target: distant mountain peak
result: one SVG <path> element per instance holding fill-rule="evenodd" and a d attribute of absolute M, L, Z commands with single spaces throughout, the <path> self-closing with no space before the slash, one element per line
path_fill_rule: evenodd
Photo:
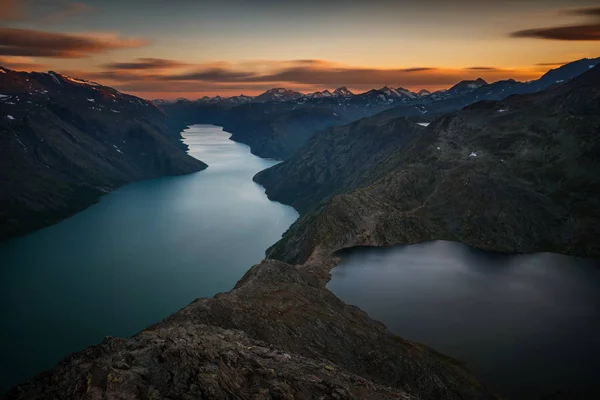
<path fill-rule="evenodd" d="M 354 96 L 354 93 L 350 91 L 347 87 L 343 86 L 344 87 L 340 87 L 334 90 L 333 94 L 336 96 L 341 96 L 345 97 L 350 96 Z"/>
<path fill-rule="evenodd" d="M 290 89 L 282 88 L 274 88 L 268 90 L 265 92 L 254 98 L 254 102 L 269 102 L 274 101 L 278 102 L 292 100 L 296 99 L 300 97 L 305 96 L 301 93 Z"/>
<path fill-rule="evenodd" d="M 448 90 L 450 91 L 448 92 L 467 91 L 474 90 L 479 88 L 480 87 L 488 85 L 488 84 L 485 80 L 481 78 L 477 78 L 476 80 L 464 80 L 458 83 Z"/>

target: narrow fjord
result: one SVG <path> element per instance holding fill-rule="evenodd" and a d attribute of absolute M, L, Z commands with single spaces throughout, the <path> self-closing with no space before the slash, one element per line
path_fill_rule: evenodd
<path fill-rule="evenodd" d="M 229 140 L 229 134 L 215 126 L 193 126 L 182 133 L 190 154 L 208 164 L 209 168 L 200 173 L 155 179 L 131 184 L 103 197 L 99 203 L 60 223 L 24 236 L 0 243 L 0 300 L 4 306 L 0 312 L 3 327 L 0 331 L 0 392 L 59 362 L 65 355 L 82 349 L 108 336 L 129 336 L 185 306 L 198 297 L 209 297 L 231 288 L 250 266 L 263 258 L 265 248 L 277 240 L 298 216 L 293 209 L 267 199 L 262 188 L 250 179 L 255 173 L 276 163 L 253 156 L 247 146 Z"/>

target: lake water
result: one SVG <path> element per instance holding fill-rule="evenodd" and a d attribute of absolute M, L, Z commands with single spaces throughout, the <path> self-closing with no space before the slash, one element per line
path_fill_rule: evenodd
<path fill-rule="evenodd" d="M 438 241 L 416 245 L 373 249 L 357 249 L 342 253 L 343 262 L 333 270 L 328 288 L 344 301 L 362 308 L 374 319 L 384 322 L 390 330 L 402 337 L 426 344 L 465 363 L 479 378 L 508 399 L 538 399 L 543 396 L 561 394 L 567 399 L 579 399 L 590 393 L 600 396 L 600 373 L 598 367 L 600 356 L 600 262 L 546 253 L 510 256 L 479 251 L 458 243 Z"/>
<path fill-rule="evenodd" d="M 207 163 L 209 168 L 198 173 L 133 183 L 103 197 L 99 203 L 60 223 L 17 239 L 0 243 L 0 393 L 53 365 L 70 353 L 102 340 L 106 336 L 129 336 L 158 321 L 188 304 L 197 297 L 209 297 L 219 292 L 230 290 L 249 268 L 263 258 L 265 249 L 276 242 L 298 216 L 292 208 L 267 200 L 263 188 L 251 181 L 254 174 L 277 163 L 251 155 L 248 147 L 229 140 L 230 135 L 218 127 L 196 125 L 182 133 L 192 155 Z"/>

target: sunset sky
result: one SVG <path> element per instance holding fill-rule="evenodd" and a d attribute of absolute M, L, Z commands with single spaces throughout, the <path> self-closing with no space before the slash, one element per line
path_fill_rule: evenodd
<path fill-rule="evenodd" d="M 295 1 L 273 0 L 80 0 L 0 0 L 0 65 L 19 70 L 51 70 L 97 81 L 146 98 L 196 98 L 206 95 L 253 95 L 273 87 L 284 87 L 308 92 L 345 86 L 356 92 L 387 85 L 415 90 L 445 88 L 460 80 L 481 77 L 489 81 L 511 78 L 527 80 L 536 78 L 549 69 L 580 58 L 600 56 L 600 1 L 576 0 L 494 0 L 405 0 L 311 0 Z"/>

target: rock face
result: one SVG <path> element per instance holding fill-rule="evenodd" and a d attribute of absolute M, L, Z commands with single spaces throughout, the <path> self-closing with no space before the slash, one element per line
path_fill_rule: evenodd
<path fill-rule="evenodd" d="M 54 73 L 24 73 L 2 69 L 0 76 L 0 217 L 0 239 L 24 233 L 59 221 L 91 205 L 103 194 L 131 181 L 194 172 L 206 168 L 205 164 L 187 155 L 179 134 L 164 114 L 152 104 L 139 98 L 123 94 L 111 88 Z"/>
<path fill-rule="evenodd" d="M 286 202 L 293 192 L 301 199 L 302 216 L 268 252 L 268 257 L 300 264 L 314 254 L 329 254 L 342 248 L 365 245 L 407 244 L 437 239 L 458 241 L 483 249 L 504 252 L 548 251 L 595 257 L 600 256 L 600 177 L 600 66 L 569 82 L 537 94 L 516 96 L 497 102 L 482 102 L 436 120 L 419 135 L 412 135 L 412 140 L 397 147 L 387 158 L 378 160 L 376 167 L 366 163 L 364 171 L 362 158 L 348 157 L 344 139 L 337 138 L 325 149 L 296 155 L 293 159 L 257 176 L 257 180 L 266 186 L 273 199 Z M 319 187 L 339 190 L 332 170 L 312 155 L 325 153 L 335 171 L 361 171 L 359 188 L 350 187 L 341 194 L 306 187 L 306 178 L 319 169 Z M 380 130 L 372 128 L 370 140 L 375 140 Z M 368 131 L 359 137 L 369 138 Z"/>
<path fill-rule="evenodd" d="M 7 394 L 6 399 L 91 399 L 118 398 L 159 399 L 165 398 L 230 399 L 290 399 L 294 398 L 363 399 L 496 399 L 456 362 L 422 345 L 406 341 L 393 335 L 381 324 L 372 320 L 356 307 L 346 305 L 324 287 L 333 261 L 314 259 L 303 266 L 293 266 L 275 261 L 265 261 L 249 270 L 232 291 L 207 299 L 199 299 L 177 313 L 129 339 L 107 338 L 102 343 L 70 356 L 52 370 L 41 374 L 30 382 L 15 388 Z"/>

